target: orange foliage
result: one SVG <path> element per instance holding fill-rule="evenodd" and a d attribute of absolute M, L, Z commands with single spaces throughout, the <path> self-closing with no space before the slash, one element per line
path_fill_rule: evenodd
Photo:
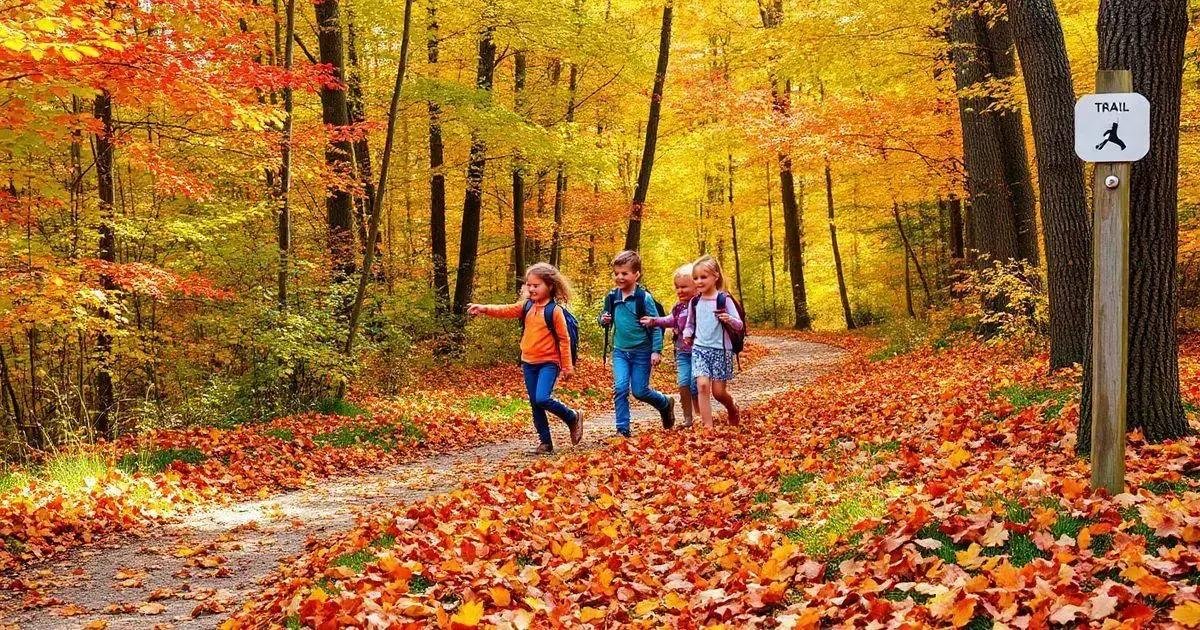
<path fill-rule="evenodd" d="M 809 387 L 748 410 L 741 427 L 715 432 L 650 432 L 601 451 L 541 462 L 408 506 L 367 516 L 347 537 L 314 548 L 227 623 L 227 628 L 260 627 L 291 617 L 313 627 L 371 621 L 397 627 L 632 625 L 642 627 L 752 626 L 963 626 L 983 618 L 1019 627 L 1079 626 L 1110 627 L 1199 622 L 1194 582 L 1200 559 L 1200 496 L 1188 475 L 1200 468 L 1196 439 L 1150 446 L 1132 437 L 1128 494 L 1112 499 L 1089 492 L 1086 463 L 1074 455 L 1077 374 L 1046 375 L 1046 357 L 1027 358 L 1012 348 L 970 344 L 944 351 L 923 350 L 876 364 L 860 359 Z M 878 493 L 881 509 L 833 536 L 827 549 L 807 548 L 802 528 L 821 526 L 823 515 L 781 486 L 781 477 L 799 472 L 833 490 L 854 483 Z M 379 538 L 395 537 L 391 547 L 376 547 L 361 574 L 333 562 Z M 1196 342 L 1186 343 L 1186 391 L 1197 388 Z M 1013 389 L 1059 393 L 1014 405 Z"/>

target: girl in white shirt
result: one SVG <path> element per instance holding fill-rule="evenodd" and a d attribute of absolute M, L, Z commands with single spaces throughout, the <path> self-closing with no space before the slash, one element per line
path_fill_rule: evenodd
<path fill-rule="evenodd" d="M 683 334 L 692 344 L 692 370 L 698 390 L 697 405 L 704 428 L 713 429 L 712 406 L 710 396 L 716 398 L 727 410 L 730 424 L 739 424 L 739 410 L 728 391 L 727 384 L 733 378 L 733 355 L 730 331 L 740 332 L 744 325 L 731 296 L 724 292 L 720 264 L 707 254 L 693 263 L 693 278 L 698 295 L 692 299 L 687 324 Z M 718 308 L 718 303 L 724 303 L 725 309 Z"/>

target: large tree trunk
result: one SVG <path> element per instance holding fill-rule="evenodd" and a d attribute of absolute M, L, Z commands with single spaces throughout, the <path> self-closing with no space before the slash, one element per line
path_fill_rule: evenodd
<path fill-rule="evenodd" d="M 1133 164 L 1130 183 L 1129 320 L 1127 418 L 1128 430 L 1142 429 L 1148 441 L 1157 442 L 1182 437 L 1191 433 L 1182 409 L 1179 380 L 1178 351 L 1175 323 L 1178 309 L 1176 280 L 1179 131 L 1184 46 L 1188 25 L 1187 0 L 1101 0 L 1098 24 L 1100 69 L 1129 69 L 1132 74 L 1134 91 L 1148 97 L 1152 110 L 1149 155 Z M 1091 438 L 1091 353 L 1086 360 L 1077 450 L 1088 452 Z"/>
<path fill-rule="evenodd" d="M 1012 104 L 995 104 L 994 109 L 1003 155 L 1004 173 L 1014 213 L 1013 222 L 1017 232 L 1018 257 L 1032 265 L 1037 266 L 1040 258 L 1037 240 L 1036 205 L 1026 146 L 1025 135 L 1020 108 Z M 990 57 L 992 78 L 1001 81 L 1011 81 L 1015 78 L 1016 70 L 1013 52 L 1013 38 L 1009 22 L 1004 19 L 980 20 L 981 32 L 985 37 Z"/>
<path fill-rule="evenodd" d="M 465 324 L 466 309 L 472 298 L 477 260 L 481 222 L 482 188 L 486 161 L 486 145 L 478 132 L 473 131 L 467 171 L 459 252 L 459 261 L 454 292 L 453 311 L 459 326 Z M 492 27 L 486 27 L 480 39 L 476 85 L 477 89 L 490 91 L 493 84 L 496 51 Z"/>
<path fill-rule="evenodd" d="M 526 267 L 525 256 L 526 243 L 524 221 L 525 192 L 524 185 L 524 166 L 518 149 L 514 157 L 512 169 L 513 246 L 514 250 L 515 290 L 519 291 L 524 282 L 523 275 Z M 525 52 L 517 51 L 514 55 L 514 109 L 520 116 L 525 114 L 524 92 L 527 66 Z"/>
<path fill-rule="evenodd" d="M 1091 266 L 1090 222 L 1087 208 L 1082 164 L 1074 152 L 1072 135 L 1075 95 L 1062 28 L 1053 0 L 1008 0 L 1008 11 L 1025 82 L 1036 151 L 1048 276 L 1050 347 L 1050 368 L 1057 369 L 1083 362 L 1090 324 Z"/>
<path fill-rule="evenodd" d="M 646 128 L 643 152 L 631 208 L 628 229 L 626 234 L 625 249 L 634 251 L 639 248 L 644 207 L 647 197 L 655 152 L 663 93 L 668 65 L 671 34 L 673 0 L 668 0 L 663 8 L 657 64 Z"/>
<path fill-rule="evenodd" d="M 849 299 L 837 237 L 834 200 L 832 186 L 831 166 L 827 158 L 825 166 L 825 175 L 828 221 L 830 233 L 832 250 L 834 260 L 840 300 L 847 329 L 852 331 L 855 327 Z"/>
<path fill-rule="evenodd" d="M 117 262 L 114 217 L 114 193 L 113 170 L 114 166 L 113 141 L 114 132 L 111 94 L 106 90 L 102 90 L 94 99 L 94 116 L 101 124 L 101 132 L 94 137 L 95 162 L 100 219 L 98 227 L 99 237 L 97 257 L 101 260 L 110 263 Z M 97 436 L 111 438 L 113 434 L 112 415 L 115 410 L 115 399 L 112 375 L 112 336 L 103 331 L 97 335 L 96 350 L 98 365 L 96 373 L 96 412 L 93 428 Z M 115 299 L 116 285 L 110 274 L 106 272 L 100 275 L 101 287 L 108 292 L 109 299 Z M 106 306 L 101 309 L 100 316 L 107 320 L 114 320 L 112 311 Z"/>
<path fill-rule="evenodd" d="M 324 84 L 321 88 L 322 118 L 324 123 L 335 137 L 326 144 L 325 160 L 328 170 L 336 177 L 350 179 L 354 175 L 351 163 L 352 149 L 350 141 L 344 137 L 349 122 L 345 86 L 341 23 L 338 0 L 321 0 L 314 5 L 318 32 L 319 61 L 331 67 L 334 84 Z M 334 279 L 340 281 L 347 279 L 354 270 L 353 198 L 344 185 L 334 184 L 326 189 L 326 213 L 328 233 L 328 247 L 330 252 Z"/>
<path fill-rule="evenodd" d="M 447 250 L 445 177 L 443 172 L 444 160 L 444 146 L 442 136 L 440 106 L 433 101 L 428 101 L 429 118 L 430 186 L 430 234 L 435 313 L 441 317 L 449 312 L 451 302 L 450 298 Z M 435 3 L 429 6 L 427 57 L 432 75 L 439 58 L 439 29 Z"/>
<path fill-rule="evenodd" d="M 1007 182 L 1004 149 L 991 98 L 987 97 L 982 85 L 993 70 L 983 47 L 982 19 L 972 10 L 964 10 L 959 0 L 952 14 L 948 34 L 956 87 L 959 92 L 959 107 L 967 188 L 971 199 L 971 232 L 974 237 L 974 246 L 993 261 L 1005 261 L 1020 257 L 1021 252 L 1010 189 Z"/>

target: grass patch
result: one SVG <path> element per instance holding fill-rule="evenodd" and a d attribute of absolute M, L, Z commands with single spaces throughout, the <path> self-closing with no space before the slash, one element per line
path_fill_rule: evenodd
<path fill-rule="evenodd" d="M 768 520 L 772 515 L 772 511 L 765 509 L 757 509 L 747 513 L 747 518 L 751 520 L 758 520 L 763 521 Z"/>
<path fill-rule="evenodd" d="M 1092 537 L 1090 548 L 1095 557 L 1099 558 L 1104 556 L 1112 549 L 1113 539 L 1110 534 L 1100 534 Z"/>
<path fill-rule="evenodd" d="M 1145 483 L 1141 487 L 1157 495 L 1175 494 L 1178 495 L 1191 490 L 1191 485 L 1183 481 L 1173 481 L 1159 480 Z"/>
<path fill-rule="evenodd" d="M 290 615 L 285 620 L 285 628 L 288 630 L 301 630 L 303 627 L 301 623 L 300 618 L 296 615 Z"/>
<path fill-rule="evenodd" d="M 1032 513 L 1026 508 L 1019 503 L 1010 500 L 1005 502 L 1006 519 L 1010 522 L 1016 524 L 1027 524 L 1032 517 Z"/>
<path fill-rule="evenodd" d="M 887 600 L 895 602 L 901 602 L 910 599 L 917 604 L 924 604 L 931 600 L 932 596 L 918 592 L 912 589 L 905 591 L 894 588 L 883 593 L 882 597 Z"/>
<path fill-rule="evenodd" d="M 137 452 L 124 455 L 118 462 L 117 467 L 128 474 L 132 474 L 140 472 L 146 474 L 156 474 L 163 471 L 176 461 L 180 461 L 191 464 L 198 464 L 206 459 L 206 455 L 198 449 L 191 447 L 180 449 L 144 449 Z"/>
<path fill-rule="evenodd" d="M 765 491 L 760 491 L 755 494 L 754 500 L 754 504 L 761 504 L 770 503 L 772 499 L 770 494 Z"/>
<path fill-rule="evenodd" d="M 333 566 L 348 567 L 356 573 L 361 573 L 367 564 L 375 559 L 375 555 L 367 549 L 361 549 L 356 551 L 343 554 L 335 559 L 332 564 Z"/>
<path fill-rule="evenodd" d="M 86 488 L 88 479 L 99 479 L 107 473 L 108 467 L 104 460 L 96 455 L 80 455 L 63 455 L 55 457 L 48 461 L 43 468 L 42 474 L 48 481 L 59 484 L 65 491 L 74 491 Z"/>
<path fill-rule="evenodd" d="M 900 446 L 899 441 L 893 439 L 885 442 L 876 443 L 872 442 L 864 442 L 861 446 L 869 455 L 874 456 L 880 453 L 887 452 L 895 452 L 899 450 Z"/>
<path fill-rule="evenodd" d="M 371 541 L 370 546 L 374 548 L 387 549 L 395 545 L 395 536 L 385 533 L 376 538 L 375 540 Z"/>
<path fill-rule="evenodd" d="M 390 450 L 395 447 L 395 438 L 396 428 L 389 425 L 369 426 L 353 424 L 340 427 L 333 431 L 313 436 L 313 442 L 318 446 L 330 446 L 336 448 L 344 448 L 369 445 L 386 450 Z"/>
<path fill-rule="evenodd" d="M 828 516 L 819 523 L 784 532 L 789 539 L 802 545 L 806 553 L 817 556 L 823 556 L 829 552 L 830 546 L 862 520 L 882 515 L 883 501 L 878 497 L 866 495 L 840 501 L 828 511 Z"/>
<path fill-rule="evenodd" d="M 0 472 L 0 494 L 14 488 L 25 485 L 30 481 L 30 477 L 25 473 L 13 471 L 14 472 Z"/>
<path fill-rule="evenodd" d="M 803 489 L 805 485 L 816 479 L 816 474 L 809 472 L 798 472 L 780 476 L 780 483 L 781 491 L 785 493 L 793 493 L 798 492 Z"/>
<path fill-rule="evenodd" d="M 1020 411 L 1028 407 L 1050 402 L 1043 410 L 1042 416 L 1047 420 L 1058 416 L 1073 392 L 1067 390 L 1054 390 L 1031 387 L 1020 384 L 1015 384 L 994 390 L 989 395 L 993 397 L 1005 397 L 1014 408 L 1014 411 Z"/>
<path fill-rule="evenodd" d="M 1055 523 L 1051 526 L 1051 532 L 1054 538 L 1057 539 L 1064 535 L 1074 539 L 1078 537 L 1081 530 L 1086 526 L 1090 524 L 1089 520 L 1065 514 L 1061 514 Z"/>
<path fill-rule="evenodd" d="M 274 429 L 270 429 L 263 431 L 264 435 L 272 437 L 284 442 L 291 442 L 294 438 L 294 433 L 292 430 L 283 428 L 276 428 Z"/>
<path fill-rule="evenodd" d="M 467 407 L 470 412 L 484 417 L 500 419 L 510 419 L 520 415 L 527 415 L 530 411 L 528 402 L 518 398 L 503 398 L 487 395 L 480 395 L 468 399 Z"/>
<path fill-rule="evenodd" d="M 931 555 L 939 557 L 942 561 L 952 565 L 957 562 L 955 552 L 959 550 L 950 536 L 942 532 L 936 523 L 929 523 L 916 534 L 915 538 L 920 539 L 934 539 L 942 544 L 934 549 L 927 549 L 923 546 L 919 547 L 922 555 L 929 556 Z"/>
<path fill-rule="evenodd" d="M 406 441 L 412 443 L 421 443 L 426 439 L 427 435 L 426 431 L 406 416 L 401 418 L 399 429 L 400 436 Z"/>
<path fill-rule="evenodd" d="M 325 414 L 351 417 L 370 416 L 367 411 L 341 398 L 330 397 L 322 399 L 316 402 L 313 407 L 314 411 Z"/>
<path fill-rule="evenodd" d="M 409 592 L 416 595 L 422 595 L 435 584 L 424 576 L 420 574 L 415 574 L 410 577 L 408 584 Z"/>
<path fill-rule="evenodd" d="M 1007 555 L 1011 564 L 1019 568 L 1024 566 L 1036 558 L 1043 558 L 1047 555 L 1039 549 L 1025 533 L 1011 534 L 1004 546 L 987 548 L 983 549 L 982 556 L 994 556 Z"/>

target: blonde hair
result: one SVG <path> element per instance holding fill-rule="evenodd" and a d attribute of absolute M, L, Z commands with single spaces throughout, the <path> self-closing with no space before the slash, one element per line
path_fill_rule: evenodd
<path fill-rule="evenodd" d="M 674 273 L 673 279 L 677 280 L 682 277 L 692 279 L 693 273 L 693 263 L 688 263 L 678 267 Z"/>
<path fill-rule="evenodd" d="M 639 254 L 635 251 L 631 250 L 624 250 L 616 255 L 612 261 L 611 267 L 628 267 L 633 271 L 640 274 L 642 270 L 642 261 Z"/>
<path fill-rule="evenodd" d="M 560 270 L 549 263 L 539 262 L 528 267 L 524 277 L 535 276 L 545 282 L 549 289 L 549 296 L 552 301 L 563 303 L 569 303 L 573 291 L 570 282 Z"/>
<path fill-rule="evenodd" d="M 692 263 L 693 278 L 696 271 L 702 270 L 707 271 L 716 276 L 716 289 L 723 289 L 723 274 L 719 262 L 709 255 L 704 255 Z"/>

